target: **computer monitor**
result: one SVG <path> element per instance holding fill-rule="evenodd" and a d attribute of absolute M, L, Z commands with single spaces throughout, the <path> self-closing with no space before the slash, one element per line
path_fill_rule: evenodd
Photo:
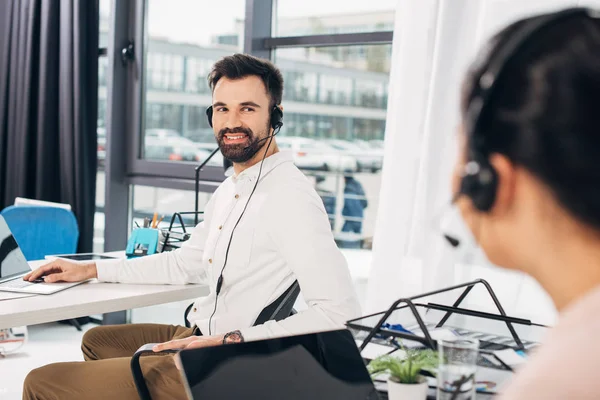
<path fill-rule="evenodd" d="M 180 351 L 178 355 L 183 368 L 182 372 L 189 399 L 205 399 L 209 398 L 228 399 L 263 399 L 316 400 L 338 398 L 349 400 L 380 399 L 350 332 L 345 330 L 340 330 L 219 346 Z"/>

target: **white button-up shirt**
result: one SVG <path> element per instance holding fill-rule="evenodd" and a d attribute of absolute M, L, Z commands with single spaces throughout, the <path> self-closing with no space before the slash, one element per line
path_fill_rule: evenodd
<path fill-rule="evenodd" d="M 258 185 L 248 204 L 248 200 L 258 176 L 260 163 L 248 168 L 237 176 L 228 177 L 217 189 L 206 206 L 203 222 L 196 227 L 190 239 L 178 250 L 130 260 L 110 260 L 97 262 L 98 279 L 104 281 L 130 283 L 167 284 L 201 283 L 209 285 L 211 292 L 209 296 L 198 299 L 188 317 L 190 322 L 197 325 L 204 335 L 209 334 L 209 319 L 215 307 L 216 285 L 225 261 L 225 255 L 233 228 L 247 203 L 247 208 L 233 235 L 226 265 L 223 271 L 223 281 L 215 313 L 211 320 L 211 334 L 220 334 L 239 329 L 247 341 L 252 340 L 342 328 L 346 321 L 360 315 L 360 310 L 345 258 L 335 244 L 323 203 L 309 181 L 293 163 L 292 154 L 279 152 L 265 159 Z M 309 308 L 280 322 L 269 321 L 262 325 L 252 327 L 260 312 L 288 289 L 296 279 L 299 283 L 302 295 Z"/>

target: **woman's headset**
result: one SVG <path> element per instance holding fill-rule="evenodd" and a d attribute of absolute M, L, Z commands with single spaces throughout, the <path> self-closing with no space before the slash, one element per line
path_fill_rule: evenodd
<path fill-rule="evenodd" d="M 465 118 L 465 130 L 467 137 L 467 161 L 462 174 L 459 193 L 453 197 L 455 201 L 461 194 L 469 197 L 477 211 L 488 212 L 493 206 L 496 196 L 498 181 L 497 173 L 489 161 L 489 153 L 486 148 L 485 135 L 481 131 L 482 117 L 486 112 L 503 71 L 508 63 L 515 57 L 526 44 L 535 39 L 540 32 L 560 21 L 581 14 L 597 19 L 598 11 L 584 8 L 572 8 L 560 12 L 551 14 L 527 23 L 515 33 L 491 55 L 488 66 L 480 77 L 474 90 L 476 94 L 468 106 Z"/>
<path fill-rule="evenodd" d="M 276 131 L 281 128 L 283 124 L 282 119 L 283 121 L 283 112 L 276 104 L 272 109 L 270 115 L 270 127 Z M 213 125 L 212 123 L 213 113 L 213 107 L 212 105 L 206 108 L 206 113 L 208 120 L 209 125 L 212 129 Z"/>

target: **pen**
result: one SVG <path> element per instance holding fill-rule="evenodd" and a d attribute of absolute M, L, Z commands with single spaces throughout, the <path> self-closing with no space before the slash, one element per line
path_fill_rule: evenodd
<path fill-rule="evenodd" d="M 155 228 L 156 227 L 155 224 L 157 220 L 158 215 L 156 211 L 153 216 L 152 221 L 151 228 Z"/>
<path fill-rule="evenodd" d="M 156 228 L 158 228 L 158 225 L 161 223 L 164 218 L 164 214 L 156 223 L 155 229 Z"/>

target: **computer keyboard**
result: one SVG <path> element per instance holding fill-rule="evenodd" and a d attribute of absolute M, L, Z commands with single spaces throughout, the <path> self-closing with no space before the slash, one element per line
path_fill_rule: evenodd
<path fill-rule="evenodd" d="M 1 283 L 0 284 L 0 288 L 23 288 L 31 285 L 35 283 L 33 282 L 25 281 L 21 278 L 17 278 L 12 280 Z"/>

